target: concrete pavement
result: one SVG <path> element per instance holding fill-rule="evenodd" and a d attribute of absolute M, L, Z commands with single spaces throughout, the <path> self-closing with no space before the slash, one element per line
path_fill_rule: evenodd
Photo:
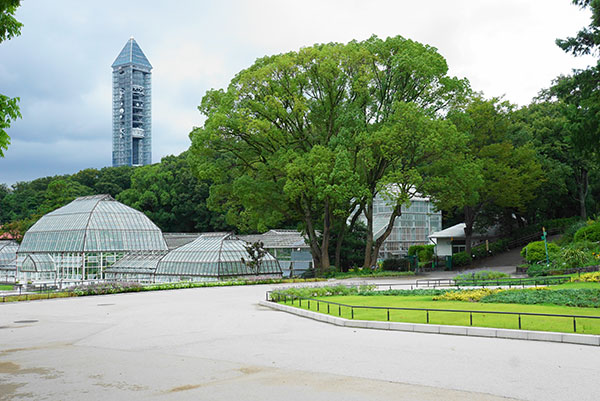
<path fill-rule="evenodd" d="M 339 327 L 271 310 L 256 304 L 272 286 L 256 286 L 192 289 L 0 304 L 0 400 L 135 400 L 139 399 L 268 400 L 499 400 L 507 397 L 522 400 L 597 400 L 600 387 L 600 347 L 386 331 Z"/>

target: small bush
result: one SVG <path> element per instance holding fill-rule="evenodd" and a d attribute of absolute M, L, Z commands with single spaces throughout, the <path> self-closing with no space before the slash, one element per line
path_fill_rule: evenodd
<path fill-rule="evenodd" d="M 455 276 L 454 279 L 458 281 L 471 281 L 492 280 L 502 278 L 507 278 L 511 276 L 502 272 L 487 270 L 482 270 L 472 273 L 466 273 Z"/>
<path fill-rule="evenodd" d="M 566 248 L 561 250 L 559 259 L 562 265 L 567 269 L 571 269 L 581 267 L 585 265 L 589 259 L 591 255 L 587 255 L 585 251 L 579 249 L 573 248 Z"/>
<path fill-rule="evenodd" d="M 409 247 L 408 252 L 408 256 L 414 256 L 418 254 L 418 252 L 424 249 L 425 245 L 413 245 Z"/>
<path fill-rule="evenodd" d="M 355 295 L 363 291 L 372 291 L 376 287 L 367 285 L 349 287 L 342 285 L 338 285 L 336 286 L 306 287 L 295 287 L 275 290 L 271 294 L 272 299 L 278 300 L 278 298 L 282 300 L 287 296 L 292 296 L 304 298 L 320 297 L 340 295 Z"/>
<path fill-rule="evenodd" d="M 571 278 L 571 282 L 599 282 L 600 284 L 600 272 L 592 272 L 590 273 L 584 273 L 578 276 L 575 276 Z"/>
<path fill-rule="evenodd" d="M 584 227 L 588 224 L 582 220 L 577 220 L 565 228 L 563 235 L 556 241 L 557 244 L 562 246 L 571 243 L 576 232 L 583 227 Z"/>
<path fill-rule="evenodd" d="M 527 245 L 521 250 L 521 256 L 529 263 L 535 263 L 547 260 L 546 259 L 546 253 L 544 241 L 534 241 L 536 242 L 531 242 Z M 552 243 L 548 243 L 548 252 L 551 257 L 556 254 L 561 250 L 557 245 Z"/>
<path fill-rule="evenodd" d="M 459 291 L 447 292 L 443 294 L 432 298 L 434 301 L 439 300 L 454 301 L 458 301 L 477 302 L 485 297 L 502 291 L 501 289 L 493 289 L 483 288 L 481 289 L 467 290 Z"/>
<path fill-rule="evenodd" d="M 536 277 L 554 275 L 559 275 L 565 273 L 565 265 L 562 264 L 552 263 L 548 266 L 544 263 L 541 262 L 536 264 L 530 265 L 527 271 L 527 275 L 530 277 Z"/>
<path fill-rule="evenodd" d="M 410 271 L 410 260 L 403 258 L 391 258 L 389 259 L 385 259 L 382 264 L 382 269 L 385 271 Z"/>
<path fill-rule="evenodd" d="M 596 242 L 600 241 L 600 222 L 595 222 L 591 224 L 588 224 L 578 230 L 574 235 L 573 240 L 574 242 L 585 241 L 591 241 Z"/>
<path fill-rule="evenodd" d="M 471 261 L 471 257 L 465 252 L 459 252 L 452 255 L 452 263 L 453 267 L 460 267 L 469 265 Z"/>
<path fill-rule="evenodd" d="M 433 258 L 435 247 L 435 245 L 424 245 L 422 249 L 417 252 L 418 260 L 421 262 L 431 262 Z"/>
<path fill-rule="evenodd" d="M 488 303 L 504 303 L 527 304 L 549 304 L 578 307 L 600 307 L 600 289 L 585 289 L 581 288 L 575 289 L 549 289 L 546 287 L 531 289 L 520 289 L 506 290 L 491 294 L 481 299 L 481 302 Z"/>

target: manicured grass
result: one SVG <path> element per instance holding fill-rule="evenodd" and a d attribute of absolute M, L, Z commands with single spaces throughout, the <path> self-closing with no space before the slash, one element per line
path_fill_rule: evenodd
<path fill-rule="evenodd" d="M 492 311 L 542 313 L 593 316 L 600 316 L 600 308 L 579 308 L 550 305 L 534 305 L 479 303 L 472 303 L 456 301 L 432 301 L 431 296 L 330 296 L 318 299 L 325 301 L 341 303 L 348 305 L 411 308 Z M 549 331 L 573 333 L 573 318 L 558 317 L 521 316 L 521 328 L 525 330 Z M 518 329 L 518 316 L 481 313 L 473 313 L 473 326 L 484 327 Z M 429 323 L 434 324 L 470 326 L 470 313 L 429 311 Z M 416 323 L 426 323 L 426 311 L 412 311 L 390 310 L 390 321 Z M 387 309 L 378 310 L 354 308 L 354 320 L 370 320 L 387 321 Z M 577 320 L 577 333 L 584 334 L 600 334 L 600 319 L 588 319 L 582 318 Z M 351 309 L 347 307 L 340 307 L 331 304 L 329 314 L 351 319 Z M 320 303 L 318 307 L 320 313 L 327 313 L 327 307 L 326 303 Z M 317 311 L 317 305 L 316 301 L 310 301 L 310 310 Z M 305 299 L 302 303 L 302 309 L 308 309 L 308 303 Z M 298 307 L 297 299 L 293 305 Z"/>
<path fill-rule="evenodd" d="M 11 285 L 0 285 L 0 290 L 12 290 L 13 288 L 13 286 Z"/>
<path fill-rule="evenodd" d="M 569 282 L 558 285 L 552 287 L 553 289 L 558 288 L 583 288 L 600 289 L 600 283 L 592 282 Z"/>

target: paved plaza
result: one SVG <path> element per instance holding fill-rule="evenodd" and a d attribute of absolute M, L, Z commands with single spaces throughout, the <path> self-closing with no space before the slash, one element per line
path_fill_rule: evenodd
<path fill-rule="evenodd" d="M 513 340 L 397 332 L 338 327 L 261 307 L 257 303 L 272 286 L 253 286 L 191 289 L 0 304 L 0 400 L 237 400 L 495 400 L 508 399 L 531 400 L 597 400 L 600 392 L 600 347 Z"/>

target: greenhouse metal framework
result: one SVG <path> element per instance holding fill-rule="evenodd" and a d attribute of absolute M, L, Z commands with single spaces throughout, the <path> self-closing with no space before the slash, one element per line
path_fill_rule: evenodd
<path fill-rule="evenodd" d="M 16 278 L 15 274 L 16 272 L 16 260 L 17 256 L 18 245 L 15 241 L 9 240 L 0 240 L 0 282 L 14 282 Z"/>
<path fill-rule="evenodd" d="M 279 278 L 283 275 L 278 261 L 271 254 L 267 253 L 261 258 L 256 268 L 252 268 L 248 262 L 250 257 L 246 248 L 247 243 L 230 233 L 211 233 L 202 235 L 192 242 L 163 255 L 131 255 L 123 258 L 106 270 L 106 279 L 122 281 L 152 282 L 215 281 L 226 279 L 245 278 L 251 276 L 255 278 Z"/>
<path fill-rule="evenodd" d="M 149 254 L 167 252 L 167 247 L 160 230 L 146 215 L 114 200 L 110 195 L 97 195 L 77 199 L 63 207 L 45 215 L 27 231 L 18 250 L 16 266 L 16 279 L 26 281 L 40 281 L 51 280 L 60 281 L 103 280 L 105 269 L 124 256 L 132 253 Z"/>

